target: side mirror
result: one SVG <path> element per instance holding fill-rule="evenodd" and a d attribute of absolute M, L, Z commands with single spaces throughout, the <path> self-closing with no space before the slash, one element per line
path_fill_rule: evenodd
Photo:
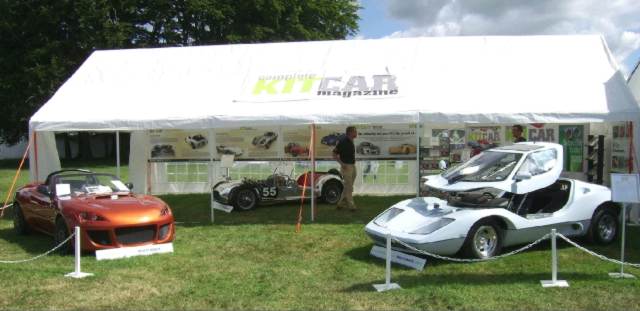
<path fill-rule="evenodd" d="M 128 189 L 129 187 L 129 190 L 133 190 L 133 186 L 134 187 L 132 183 L 131 182 L 127 182 L 126 184 L 125 182 L 125 187 L 126 185 Z"/>
<path fill-rule="evenodd" d="M 37 191 L 42 194 L 45 195 L 50 196 L 51 194 L 47 185 L 42 184 L 37 186 Z"/>
<path fill-rule="evenodd" d="M 532 178 L 532 176 L 530 172 L 517 172 L 515 176 L 516 183 L 517 182 L 524 180 L 528 180 Z"/>
<path fill-rule="evenodd" d="M 447 162 L 444 160 L 440 160 L 438 164 L 439 169 L 442 170 L 446 170 L 447 168 Z"/>

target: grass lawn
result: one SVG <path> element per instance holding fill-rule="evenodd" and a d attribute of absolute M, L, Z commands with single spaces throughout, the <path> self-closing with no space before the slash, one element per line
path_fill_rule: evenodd
<path fill-rule="evenodd" d="M 384 282 L 384 261 L 368 256 L 372 244 L 363 231 L 364 225 L 378 213 L 403 197 L 355 197 L 361 210 L 357 212 L 337 211 L 331 206 L 319 205 L 316 222 L 310 223 L 306 208 L 301 233 L 295 233 L 298 204 L 262 207 L 250 212 L 216 213 L 216 224 L 209 223 L 209 195 L 172 195 L 161 197 L 171 205 L 178 223 L 175 253 L 110 261 L 96 261 L 92 253 L 83 255 L 82 270 L 96 276 L 78 280 L 62 277 L 74 269 L 72 256 L 51 255 L 29 263 L 12 265 L 0 264 L 1 309 L 385 309 L 529 309 L 533 310 L 578 309 L 640 309 L 640 280 L 613 280 L 606 273 L 618 271 L 619 267 L 588 255 L 559 241 L 559 278 L 569 281 L 570 288 L 541 288 L 539 281 L 551 278 L 549 242 L 525 252 L 496 261 L 471 264 L 452 263 L 429 259 L 425 270 L 421 272 L 396 266 L 392 270 L 392 280 L 403 286 L 402 290 L 380 293 L 373 291 L 372 284 Z M 14 234 L 10 218 L 6 216 L 0 220 L 0 261 L 27 258 L 47 251 L 52 245 L 52 238 L 37 234 L 22 237 Z M 640 262 L 640 227 L 629 228 L 627 255 L 629 261 Z M 0 194 L 5 192 L 14 173 L 9 169 L 0 168 Z M 619 256 L 619 246 L 599 247 L 587 244 L 589 248 L 614 258 Z M 625 271 L 640 276 L 640 269 L 626 267 Z M 106 164 L 91 168 L 109 171 L 114 169 Z"/>

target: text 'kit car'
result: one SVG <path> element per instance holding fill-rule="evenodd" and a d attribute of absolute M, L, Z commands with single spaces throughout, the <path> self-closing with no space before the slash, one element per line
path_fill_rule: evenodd
<path fill-rule="evenodd" d="M 26 185 L 17 190 L 13 207 L 14 230 L 19 234 L 25 234 L 31 231 L 37 231 L 53 236 L 55 245 L 59 244 L 71 234 L 77 225 L 81 228 L 81 249 L 90 251 L 123 247 L 167 243 L 173 241 L 175 234 L 174 219 L 170 207 L 163 201 L 153 196 L 133 194 L 131 190 L 132 184 L 126 185 L 112 175 L 92 172 L 84 170 L 63 170 L 49 174 L 44 183 L 37 182 Z M 61 248 L 62 253 L 71 251 L 74 241 L 70 241 Z"/>
<path fill-rule="evenodd" d="M 243 211 L 250 210 L 263 203 L 273 203 L 297 200 L 301 198 L 303 188 L 306 188 L 306 197 L 310 197 L 311 178 L 311 173 L 307 172 L 294 179 L 289 175 L 278 173 L 276 168 L 273 174 L 267 178 L 262 180 L 244 179 L 235 181 L 231 180 L 222 181 L 213 186 L 213 198 L 217 203 Z M 336 204 L 340 198 L 343 188 L 343 181 L 338 171 L 334 169 L 325 172 L 315 172 L 314 179 L 314 194 L 327 203 L 332 204 Z"/>
<path fill-rule="evenodd" d="M 394 238 L 422 251 L 442 255 L 453 255 L 459 252 L 469 257 L 486 258 L 498 255 L 503 247 L 529 243 L 541 238 L 553 228 L 565 236 L 587 236 L 594 242 L 605 244 L 615 241 L 619 228 L 618 215 L 620 211 L 619 206 L 611 201 L 611 191 L 606 187 L 571 179 L 559 178 L 563 168 L 563 146 L 552 143 L 518 143 L 513 145 L 495 148 L 483 152 L 460 165 L 451 168 L 439 175 L 428 176 L 425 185 L 433 196 L 410 199 L 395 204 L 368 223 L 365 228 L 366 233 L 377 243 L 383 245 L 387 232 Z M 402 251 L 415 251 L 399 246 Z"/>

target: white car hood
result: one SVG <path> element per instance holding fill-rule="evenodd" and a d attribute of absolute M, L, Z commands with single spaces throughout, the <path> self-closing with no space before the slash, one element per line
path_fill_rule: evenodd
<path fill-rule="evenodd" d="M 420 197 L 398 202 L 391 207 L 401 209 L 404 211 L 383 224 L 379 223 L 377 219 L 373 221 L 380 226 L 388 229 L 393 232 L 402 232 L 409 233 L 449 215 L 455 212 L 457 208 L 449 206 L 446 201 L 433 197 Z"/>

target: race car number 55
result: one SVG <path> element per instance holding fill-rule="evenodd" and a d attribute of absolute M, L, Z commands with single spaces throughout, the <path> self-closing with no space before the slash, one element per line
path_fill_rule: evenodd
<path fill-rule="evenodd" d="M 262 196 L 265 197 L 276 197 L 277 195 L 277 188 L 275 187 L 266 187 L 262 188 Z"/>

